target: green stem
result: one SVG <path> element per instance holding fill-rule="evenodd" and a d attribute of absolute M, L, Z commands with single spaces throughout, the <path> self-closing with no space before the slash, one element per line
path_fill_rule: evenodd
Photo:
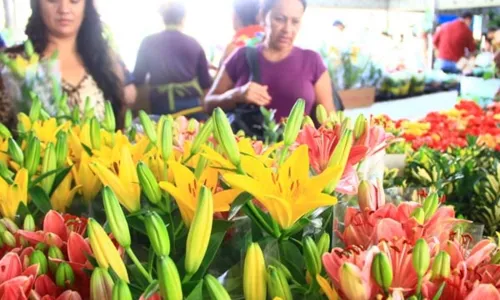
<path fill-rule="evenodd" d="M 144 267 L 138 259 L 135 254 L 129 246 L 127 249 L 126 247 L 126 251 L 128 255 L 137 267 L 138 269 L 148 281 L 150 283 L 153 281 L 151 276 Z"/>
<path fill-rule="evenodd" d="M 280 166 L 284 163 L 288 149 L 286 146 L 283 146 L 283 150 L 282 148 L 280 155 L 279 166 Z"/>
<path fill-rule="evenodd" d="M 422 294 L 421 293 L 421 290 L 423 281 L 423 277 L 419 277 L 418 279 L 417 290 L 416 290 L 418 295 Z"/>
<path fill-rule="evenodd" d="M 279 238 L 279 233 L 277 234 L 269 225 L 260 214 L 254 204 L 253 204 L 250 199 L 246 204 L 247 207 L 254 216 L 256 220 L 259 224 L 267 233 L 276 238 Z"/>
<path fill-rule="evenodd" d="M 183 284 L 188 282 L 190 279 L 191 281 L 191 279 L 194 274 L 186 274 L 182 281 Z"/>

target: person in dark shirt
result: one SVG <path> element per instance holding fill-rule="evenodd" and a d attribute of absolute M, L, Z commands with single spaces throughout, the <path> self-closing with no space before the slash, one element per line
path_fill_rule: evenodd
<path fill-rule="evenodd" d="M 0 50 L 6 47 L 6 45 L 1 35 L 0 36 Z"/>
<path fill-rule="evenodd" d="M 466 49 L 468 49 L 470 55 L 471 54 L 476 51 L 476 47 L 472 31 L 469 29 L 472 24 L 473 15 L 469 12 L 465 12 L 460 19 L 442 25 L 437 31 L 433 39 L 434 45 L 438 52 L 435 68 L 443 70 L 444 72 L 453 73 L 460 73 L 460 71 L 457 67 L 456 63 L 463 57 L 466 55 Z"/>
<path fill-rule="evenodd" d="M 208 69 L 208 64 L 205 53 L 200 44 L 193 38 L 181 32 L 182 25 L 185 17 L 185 7 L 181 1 L 175 1 L 164 5 L 161 10 L 166 29 L 159 33 L 146 37 L 142 42 L 137 57 L 135 68 L 133 74 L 136 85 L 150 84 L 150 101 L 151 113 L 156 115 L 171 114 L 181 111 L 201 106 L 203 98 L 211 84 L 211 80 Z M 204 114 L 194 114 L 189 116 L 199 119 L 205 118 Z"/>

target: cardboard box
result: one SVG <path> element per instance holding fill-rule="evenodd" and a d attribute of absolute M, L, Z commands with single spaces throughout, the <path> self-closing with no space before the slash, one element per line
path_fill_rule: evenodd
<path fill-rule="evenodd" d="M 356 89 L 349 90 L 345 90 L 339 91 L 339 95 L 344 105 L 345 109 L 349 109 L 363 107 L 368 107 L 372 105 L 375 101 L 376 89 L 372 87 Z"/>

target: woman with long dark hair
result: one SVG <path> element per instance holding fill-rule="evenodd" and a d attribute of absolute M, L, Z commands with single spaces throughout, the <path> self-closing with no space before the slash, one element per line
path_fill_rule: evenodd
<path fill-rule="evenodd" d="M 35 51 L 42 57 L 49 57 L 57 50 L 63 85 L 63 90 L 68 96 L 68 103 L 70 107 L 79 107 L 83 113 L 87 97 L 90 101 L 98 119 L 104 116 L 104 102 L 109 99 L 118 118 L 124 106 L 123 85 L 123 71 L 116 56 L 112 52 L 103 34 L 103 26 L 93 0 L 31 0 L 32 13 L 26 28 L 26 34 L 29 40 L 33 43 Z M 15 113 L 12 108 L 12 103 L 3 90 L 0 81 L 0 121 L 11 126 L 15 123 Z M 7 49 L 8 54 L 17 55 L 22 54 L 22 48 Z"/>

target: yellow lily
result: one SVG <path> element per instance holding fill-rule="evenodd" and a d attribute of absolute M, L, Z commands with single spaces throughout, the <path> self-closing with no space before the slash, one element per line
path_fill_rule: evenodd
<path fill-rule="evenodd" d="M 289 228 L 304 215 L 319 207 L 333 205 L 338 201 L 335 197 L 322 193 L 325 188 L 330 182 L 342 169 L 337 166 L 329 167 L 324 172 L 317 176 L 313 177 L 309 177 L 309 158 L 307 145 L 303 145 L 296 149 L 280 168 L 277 172 L 266 166 L 258 160 L 254 158 L 254 163 L 244 167 L 248 175 L 241 175 L 230 173 L 224 174 L 224 180 L 234 188 L 239 188 L 253 195 L 269 212 L 272 217 L 280 224 L 283 229 Z"/>
<path fill-rule="evenodd" d="M 229 211 L 230 205 L 241 192 L 241 191 L 233 189 L 218 191 L 218 170 L 211 168 L 205 168 L 199 179 L 197 179 L 191 170 L 180 163 L 172 160 L 169 164 L 170 170 L 173 174 L 175 185 L 169 182 L 164 181 L 159 183 L 160 187 L 174 197 L 179 207 L 183 220 L 187 226 L 190 226 L 194 216 L 198 200 L 198 196 L 203 185 L 210 189 L 213 195 L 214 208 L 214 212 L 222 212 Z"/>
<path fill-rule="evenodd" d="M 14 219 L 16 215 L 18 207 L 21 202 L 27 204 L 28 199 L 28 195 L 27 191 L 28 187 L 28 171 L 23 168 L 16 174 L 13 184 L 9 185 L 1 176 L 0 179 L 0 212 L 2 216 L 10 219 Z"/>
<path fill-rule="evenodd" d="M 9 159 L 9 155 L 7 154 L 8 148 L 8 139 L 4 139 L 0 138 L 0 162 L 7 162 Z"/>
<path fill-rule="evenodd" d="M 337 292 L 333 289 L 332 285 L 328 282 L 328 280 L 323 277 L 319 274 L 317 274 L 316 277 L 316 279 L 322 291 L 326 296 L 328 299 L 329 300 L 338 300 L 339 298 Z"/>
<path fill-rule="evenodd" d="M 100 162 L 96 161 L 90 163 L 90 168 L 99 178 L 103 184 L 109 186 L 117 196 L 121 204 L 130 212 L 135 212 L 140 210 L 140 187 L 138 177 L 136 171 L 136 165 L 133 161 L 130 151 L 128 147 L 123 147 L 121 151 L 121 158 L 118 169 L 118 175 L 107 168 Z"/>
<path fill-rule="evenodd" d="M 67 130 L 70 126 L 70 122 L 65 122 L 60 125 L 57 124 L 57 120 L 55 118 L 51 118 L 45 121 L 37 121 L 32 123 L 29 117 L 26 114 L 22 113 L 18 115 L 18 119 L 21 124 L 26 131 L 33 131 L 38 138 L 42 143 L 47 143 L 51 142 L 54 143 L 57 141 L 56 137 L 58 132 L 61 130 Z"/>
<path fill-rule="evenodd" d="M 52 208 L 57 211 L 61 212 L 65 212 L 66 210 L 71 204 L 75 195 L 81 187 L 81 185 L 77 185 L 72 190 L 71 188 L 73 180 L 73 176 L 72 173 L 68 173 L 53 193 L 50 199 Z"/>
<path fill-rule="evenodd" d="M 102 186 L 98 176 L 93 173 L 90 167 L 91 160 L 89 155 L 84 151 L 82 154 L 80 162 L 76 168 L 75 164 L 72 169 L 72 172 L 76 182 L 81 188 L 80 192 L 83 196 L 84 200 L 89 203 L 96 197 Z"/>

